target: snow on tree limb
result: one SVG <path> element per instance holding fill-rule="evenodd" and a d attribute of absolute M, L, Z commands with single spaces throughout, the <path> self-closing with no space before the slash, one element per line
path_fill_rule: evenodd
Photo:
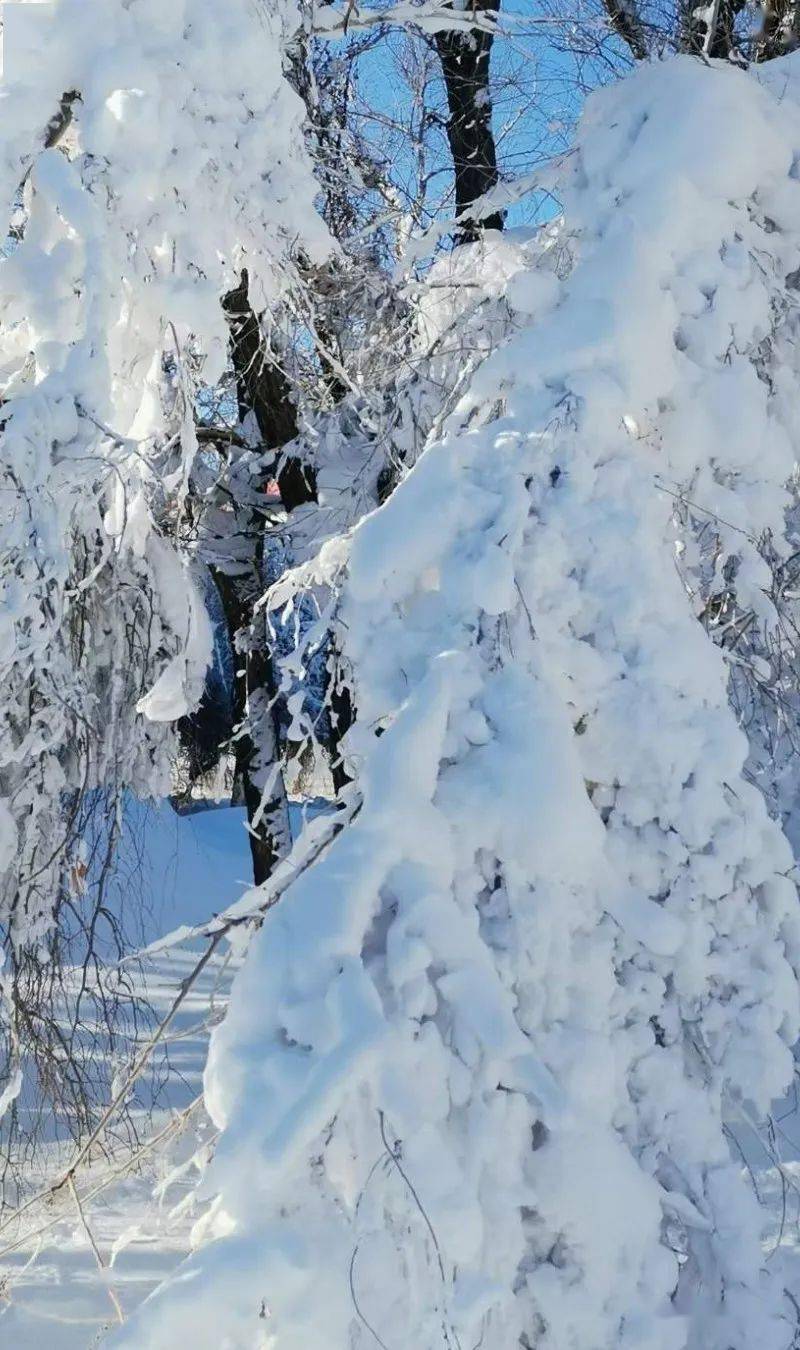
<path fill-rule="evenodd" d="M 776 621 L 763 538 L 785 559 L 800 377 L 796 308 L 788 285 L 800 242 L 800 73 L 792 57 L 763 78 L 682 58 L 649 68 L 591 98 L 560 188 L 566 223 L 547 230 L 517 271 L 492 270 L 491 250 L 475 248 L 512 310 L 511 333 L 479 368 L 446 425 L 383 506 L 352 532 L 337 635 L 355 680 L 356 719 L 346 751 L 358 768 L 362 810 L 266 915 L 212 1042 L 205 1093 L 222 1138 L 203 1188 L 214 1200 L 198 1251 L 110 1344 L 132 1350 L 169 1350 L 188 1336 L 199 1350 L 282 1350 L 484 1346 L 488 1350 L 787 1350 L 792 1334 L 780 1282 L 762 1261 L 759 1206 L 726 1143 L 726 1116 L 763 1111 L 790 1080 L 799 1020 L 800 917 L 788 844 L 747 775 L 748 745 L 729 705 L 726 658 L 699 621 L 694 602 L 730 593 L 767 628 Z M 658 485 L 684 483 L 714 524 L 710 540 Z"/>
<path fill-rule="evenodd" d="M 211 646 L 208 619 L 187 558 L 168 540 L 197 447 L 193 429 L 196 384 L 218 379 L 227 361 L 228 335 L 220 298 L 237 283 L 245 263 L 261 306 L 283 290 L 282 258 L 298 241 L 312 260 L 327 256 L 327 235 L 313 208 L 314 183 L 302 149 L 303 105 L 283 77 L 282 46 L 300 20 L 292 4 L 141 0 L 55 0 L 48 4 L 4 5 L 4 63 L 0 99 L 0 209 L 14 226 L 0 266 L 0 380 L 2 580 L 4 597 L 0 634 L 0 862 L 3 870 L 0 923 L 10 960 L 2 993 L 13 1002 L 21 953 L 55 925 L 69 889 L 80 799 L 97 788 L 168 793 L 174 720 L 198 704 Z"/>

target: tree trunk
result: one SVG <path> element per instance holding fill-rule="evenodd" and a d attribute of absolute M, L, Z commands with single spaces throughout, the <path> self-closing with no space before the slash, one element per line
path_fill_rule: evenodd
<path fill-rule="evenodd" d="M 450 115 L 447 129 L 454 170 L 457 217 L 468 216 L 470 206 L 498 184 L 496 150 L 491 121 L 492 107 L 489 92 L 490 58 L 494 35 L 484 29 L 476 29 L 469 33 L 446 31 L 436 33 L 435 40 L 445 83 Z M 457 239 L 459 243 L 475 241 L 485 229 L 503 229 L 503 213 L 497 211 L 471 222 L 468 218 L 459 228 Z M 472 11 L 477 15 L 499 10 L 499 0 L 471 0 Z"/>
<path fill-rule="evenodd" d="M 274 353 L 270 350 L 258 320 L 249 303 L 247 273 L 243 272 L 239 286 L 225 296 L 223 303 L 231 335 L 231 353 L 236 375 L 240 416 L 244 419 L 250 410 L 254 414 L 264 448 L 279 451 L 298 435 L 297 415 L 289 384 Z M 316 479 L 313 466 L 303 463 L 299 458 L 282 456 L 277 462 L 277 478 L 283 505 L 287 511 L 317 500 Z"/>
<path fill-rule="evenodd" d="M 217 571 L 215 576 L 234 650 L 234 732 L 233 746 L 236 774 L 247 812 L 254 881 L 258 886 L 267 879 L 290 843 L 288 808 L 282 774 L 274 769 L 278 762 L 277 721 L 274 714 L 275 680 L 265 634 L 254 632 L 254 605 L 261 591 L 259 570 L 255 566 L 250 573 L 234 576 Z M 272 772 L 275 776 L 270 798 L 261 810 L 262 797 Z"/>
<path fill-rule="evenodd" d="M 217 570 L 215 578 L 223 604 L 231 644 L 235 654 L 234 717 L 237 728 L 233 743 L 237 780 L 246 806 L 255 885 L 265 882 L 290 843 L 287 800 L 279 760 L 279 729 L 275 703 L 278 688 L 266 631 L 265 616 L 254 608 L 263 590 L 263 529 L 250 512 L 240 531 L 252 541 L 252 557 L 246 573 L 231 576 Z M 251 411 L 255 417 L 264 450 L 276 450 L 276 471 L 282 502 L 287 511 L 317 498 L 314 471 L 294 457 L 280 459 L 278 452 L 298 435 L 296 410 L 287 379 L 266 342 L 259 321 L 249 303 L 247 272 L 243 272 L 240 284 L 223 299 L 231 337 L 231 354 L 236 376 L 240 417 L 243 421 Z M 261 801 L 272 776 L 272 786 L 267 803 Z"/>
<path fill-rule="evenodd" d="M 239 731 L 234 740 L 236 773 L 247 810 L 255 884 L 265 881 L 290 843 L 288 808 L 282 774 L 278 769 L 280 749 L 276 706 L 277 684 L 263 615 L 254 619 L 254 608 L 262 590 L 263 535 L 257 520 L 249 519 L 243 531 L 255 541 L 251 574 L 241 577 L 216 574 L 232 645 L 241 649 L 235 685 L 234 710 Z M 264 450 L 276 450 L 276 475 L 283 506 L 287 513 L 318 500 L 314 467 L 283 451 L 298 435 L 297 414 L 289 383 L 267 341 L 249 301 L 246 271 L 238 287 L 223 300 L 231 335 L 231 351 L 236 377 L 241 420 L 253 411 Z M 336 792 L 349 780 L 342 764 L 339 741 L 353 720 L 349 692 L 338 680 L 335 670 L 330 673 L 331 733 L 326 748 Z M 272 774 L 273 782 L 268 803 L 262 809 L 262 797 Z"/>
<path fill-rule="evenodd" d="M 757 60 L 761 62 L 767 61 L 796 50 L 800 37 L 800 7 L 795 0 L 768 0 L 763 5 L 763 23 L 757 50 Z"/>
<path fill-rule="evenodd" d="M 718 0 L 716 7 L 712 5 L 707 8 L 695 6 L 691 0 L 687 0 L 683 13 L 683 21 L 681 37 L 681 49 L 697 55 L 703 55 L 710 58 L 726 60 L 730 58 L 735 48 L 735 25 L 737 17 L 744 8 L 745 0 Z"/>

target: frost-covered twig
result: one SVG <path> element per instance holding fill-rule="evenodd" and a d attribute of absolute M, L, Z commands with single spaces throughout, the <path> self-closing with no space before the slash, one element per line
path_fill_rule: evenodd
<path fill-rule="evenodd" d="M 122 1163 L 111 1169 L 98 1181 L 92 1182 L 80 1198 L 84 1207 L 105 1191 L 116 1181 L 130 1173 L 142 1159 L 159 1148 L 173 1135 L 180 1131 L 193 1114 L 204 1104 L 202 1092 L 185 1108 L 170 1119 L 164 1127 L 143 1143 Z M 63 1179 L 39 1191 L 5 1218 L 0 1225 L 0 1233 L 4 1232 L 27 1213 L 41 1205 L 48 1207 L 64 1189 Z M 41 1237 L 63 1221 L 63 1214 L 56 1213 L 41 1224 L 24 1232 L 0 1250 L 0 1262 L 16 1251 Z"/>
<path fill-rule="evenodd" d="M 101 1274 L 106 1274 L 108 1267 L 102 1256 L 89 1224 L 82 1204 L 75 1185 L 74 1176 L 70 1175 L 68 1184 L 79 1218 Z M 120 1301 L 112 1283 L 105 1282 L 106 1291 L 116 1313 L 118 1321 L 122 1326 L 125 1319 Z"/>

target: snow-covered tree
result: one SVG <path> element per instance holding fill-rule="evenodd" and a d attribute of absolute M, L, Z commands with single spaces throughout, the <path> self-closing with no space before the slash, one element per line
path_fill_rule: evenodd
<path fill-rule="evenodd" d="M 205 1092 L 222 1137 L 203 1187 L 213 1200 L 197 1252 L 112 1343 L 141 1350 L 166 1350 L 184 1337 L 209 1350 L 393 1347 L 571 1350 L 788 1350 L 795 1313 L 761 1252 L 759 1205 L 726 1137 L 730 1124 L 756 1121 L 790 1079 L 798 1021 L 800 935 L 790 847 L 748 776 L 749 746 L 729 702 L 726 656 L 698 617 L 722 593 L 774 629 L 773 570 L 789 561 L 799 375 L 793 290 L 800 230 L 800 76 L 792 57 L 757 75 L 679 57 L 593 96 L 558 183 L 564 222 L 513 244 L 492 277 L 510 327 L 389 500 L 274 592 L 280 606 L 309 577 L 339 592 L 337 638 L 352 673 L 357 719 L 348 735 L 349 821 L 291 886 L 252 892 L 250 911 L 263 919 L 211 1049 Z M 484 243 L 458 256 L 457 267 L 486 284 Z"/>
<path fill-rule="evenodd" d="M 205 1100 L 221 1138 L 201 1187 L 208 1204 L 193 1255 L 111 1342 L 122 1349 L 333 1350 L 790 1350 L 797 1311 L 762 1252 L 760 1207 L 729 1141 L 739 1123 L 754 1127 L 790 1080 L 800 1023 L 800 917 L 783 819 L 791 806 L 798 681 L 796 600 L 800 71 L 796 56 L 746 71 L 683 56 L 641 68 L 589 100 L 574 147 L 542 182 L 563 212 L 539 228 L 504 232 L 486 69 L 497 26 L 487 5 L 404 4 L 388 15 L 427 32 L 443 63 L 457 198 L 456 248 L 406 282 L 360 247 L 361 222 L 338 161 L 351 145 L 361 190 L 391 199 L 374 147 L 317 95 L 306 50 L 312 30 L 334 36 L 387 22 L 381 9 L 300 8 L 287 0 L 58 0 L 17 5 L 5 19 L 0 184 L 9 233 L 0 270 L 3 614 L 0 695 L 0 915 L 8 1070 L 0 1085 L 0 1115 L 20 1088 L 26 962 L 38 963 L 82 881 L 85 809 L 96 792 L 115 830 L 122 793 L 166 794 L 177 735 L 199 706 L 213 646 L 209 611 L 225 629 L 234 742 L 261 886 L 201 931 L 213 944 L 249 929 L 252 943 L 208 1057 Z M 330 656 L 328 748 L 338 773 L 338 809 L 306 827 L 290 856 L 279 742 L 317 737 L 304 688 L 321 654 Z M 734 57 L 738 6 L 672 16 L 674 46 Z M 606 20 L 638 61 L 651 51 L 646 12 L 606 3 Z M 781 9 L 773 29 L 785 47 L 794 17 Z M 323 220 L 345 222 L 337 251 Z M 224 417 L 203 413 L 223 387 Z M 300 399 L 312 371 L 317 403 Z"/>
<path fill-rule="evenodd" d="M 145 0 L 5 5 L 0 197 L 10 231 L 0 275 L 2 327 L 2 699 L 0 714 L 0 920 L 7 953 L 4 980 L 12 1062 L 18 1054 L 16 1013 L 25 956 L 57 921 L 79 855 L 78 803 L 94 788 L 168 793 L 172 724 L 199 702 L 210 653 L 210 628 L 188 556 L 177 553 L 174 541 L 198 447 L 194 427 L 196 387 L 217 381 L 227 362 L 228 332 L 220 300 L 247 268 L 252 293 L 264 306 L 282 287 L 281 257 L 299 241 L 310 259 L 323 259 L 326 234 L 313 208 L 314 185 L 302 148 L 302 104 L 283 76 L 283 48 L 301 20 L 292 4 Z M 2 1103 L 18 1088 L 19 1074 L 9 1075 Z"/>

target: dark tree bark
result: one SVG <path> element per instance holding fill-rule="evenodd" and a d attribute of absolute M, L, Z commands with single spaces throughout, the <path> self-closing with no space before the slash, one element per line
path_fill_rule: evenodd
<path fill-rule="evenodd" d="M 237 378 L 240 415 L 244 418 L 251 409 L 255 415 L 263 445 L 279 452 L 298 435 L 296 409 L 288 382 L 277 361 L 269 350 L 259 323 L 249 304 L 246 272 L 240 285 L 225 298 L 224 304 L 231 333 L 231 351 Z M 349 780 L 341 758 L 341 740 L 352 722 L 353 710 L 349 691 L 339 677 L 335 652 L 331 657 L 329 676 L 330 720 L 331 732 L 326 748 L 337 793 Z M 317 499 L 316 475 L 313 467 L 297 457 L 283 454 L 278 459 L 277 478 L 282 504 L 288 513 Z M 272 663 L 265 654 L 264 679 L 272 675 Z"/>
<path fill-rule="evenodd" d="M 297 414 L 289 384 L 274 353 L 270 350 L 258 320 L 249 303 L 247 272 L 243 272 L 240 284 L 223 299 L 231 337 L 231 353 L 236 375 L 240 415 L 243 419 L 251 410 L 256 419 L 263 447 L 280 451 L 298 435 Z M 278 458 L 277 479 L 283 505 L 287 511 L 317 500 L 316 479 L 313 467 L 292 456 Z"/>
<path fill-rule="evenodd" d="M 269 799 L 262 808 L 262 797 L 278 754 L 278 727 L 274 712 L 275 686 L 273 666 L 265 638 L 253 633 L 254 605 L 261 592 L 259 569 L 255 566 L 251 573 L 232 576 L 216 571 L 215 576 L 234 650 L 233 718 L 236 729 L 232 743 L 238 782 L 247 813 L 254 882 L 258 886 L 268 878 L 289 844 L 288 811 L 282 776 L 278 775 Z"/>
<path fill-rule="evenodd" d="M 353 723 L 355 711 L 350 687 L 342 677 L 340 660 L 336 647 L 332 646 L 328 664 L 328 710 L 330 729 L 326 747 L 334 789 L 337 797 L 351 780 L 343 761 L 341 746 L 343 738 Z"/>
<path fill-rule="evenodd" d="M 701 7 L 692 0 L 682 0 L 676 11 L 676 42 L 681 51 L 707 58 L 728 60 L 735 56 L 737 46 L 735 29 L 737 18 L 745 8 L 746 0 L 719 0 L 716 6 Z M 604 0 L 604 6 L 610 27 L 625 44 L 636 62 L 647 60 L 651 52 L 651 44 L 648 39 L 648 30 L 641 17 L 636 0 Z"/>
<path fill-rule="evenodd" d="M 235 569 L 215 568 L 212 574 L 222 603 L 230 644 L 234 654 L 234 674 L 231 745 L 235 764 L 235 784 L 246 806 L 254 883 L 263 884 L 289 845 L 288 812 L 282 774 L 278 773 L 265 802 L 264 795 L 279 758 L 279 726 L 275 672 L 267 638 L 265 615 L 255 608 L 263 590 L 264 533 L 259 516 L 248 507 L 242 510 L 236 527 L 239 537 L 248 542 L 245 559 L 237 559 Z M 280 455 L 283 448 L 294 440 L 298 431 L 296 409 L 286 377 L 268 345 L 249 300 L 247 273 L 243 273 L 239 286 L 224 297 L 223 304 L 229 326 L 231 355 L 236 376 L 240 419 L 254 413 L 263 449 L 276 451 L 275 472 L 286 511 L 317 499 L 314 472 L 296 457 Z M 195 717 L 194 734 L 208 741 L 220 727 L 211 726 L 202 704 Z"/>
<path fill-rule="evenodd" d="M 457 216 L 468 216 L 458 232 L 458 242 L 469 242 L 478 239 L 484 229 L 503 229 L 503 213 L 498 211 L 475 221 L 468 220 L 469 209 L 475 202 L 498 184 L 496 149 L 492 127 L 492 108 L 489 90 L 490 59 L 494 35 L 483 27 L 468 32 L 442 31 L 434 36 L 443 74 L 450 113 L 447 130 L 454 171 Z M 497 12 L 501 0 L 470 0 L 472 10 L 477 16 Z"/>
<path fill-rule="evenodd" d="M 720 0 L 716 9 L 705 10 L 693 7 L 690 0 L 686 0 L 681 38 L 682 50 L 720 60 L 735 60 L 745 66 L 746 58 L 737 54 L 736 22 L 746 7 L 746 0 Z M 763 14 L 762 27 L 752 46 L 748 43 L 751 58 L 759 62 L 766 62 L 796 50 L 800 42 L 800 3 L 796 0 L 765 0 L 762 6 Z"/>
<path fill-rule="evenodd" d="M 681 50 L 715 59 L 728 60 L 734 53 L 736 48 L 735 27 L 737 18 L 744 8 L 746 0 L 719 0 L 716 9 L 695 6 L 691 0 L 686 0 L 683 17 L 681 40 Z"/>
<path fill-rule="evenodd" d="M 800 41 L 800 5 L 794 0 L 768 0 L 763 5 L 763 23 L 757 50 L 757 60 L 761 62 L 767 61 L 796 50 Z"/>
<path fill-rule="evenodd" d="M 247 811 L 254 883 L 263 884 L 289 846 L 288 810 L 282 774 L 277 773 L 265 803 L 264 795 L 280 755 L 280 721 L 277 706 L 277 682 L 263 614 L 255 608 L 263 590 L 264 532 L 259 516 L 247 508 L 238 524 L 238 535 L 251 543 L 246 561 L 238 560 L 236 571 L 214 568 L 214 580 L 221 599 L 235 666 L 232 715 L 235 781 Z M 247 273 L 243 273 L 240 285 L 224 297 L 223 305 L 229 325 L 231 354 L 236 377 L 240 419 L 244 420 L 252 411 L 258 427 L 262 449 L 275 451 L 274 471 L 286 513 L 318 500 L 314 468 L 284 450 L 298 435 L 297 413 L 289 384 L 249 302 Z M 333 671 L 331 675 L 331 737 L 327 747 L 336 792 L 348 781 L 341 759 L 340 742 L 352 719 L 350 696 Z M 193 718 L 192 734 L 206 742 L 216 731 L 202 705 Z M 218 753 L 226 742 L 219 740 Z"/>
<path fill-rule="evenodd" d="M 649 51 L 645 31 L 633 0 L 604 0 L 605 7 L 610 27 L 627 46 L 635 60 L 642 61 L 648 59 Z"/>

